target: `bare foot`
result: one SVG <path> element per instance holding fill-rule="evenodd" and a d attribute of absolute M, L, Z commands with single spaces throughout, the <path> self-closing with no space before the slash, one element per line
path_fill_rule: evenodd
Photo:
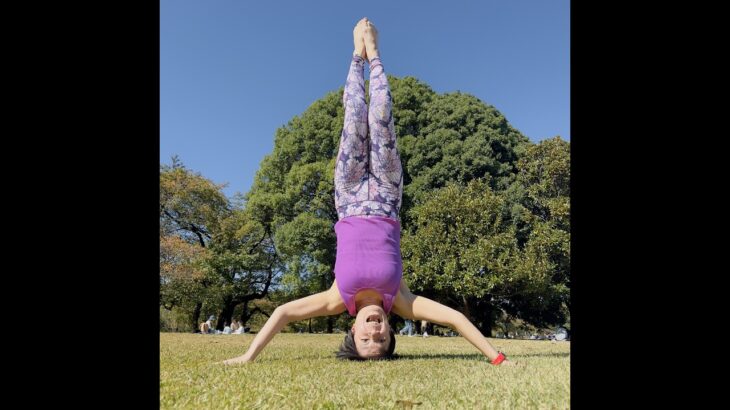
<path fill-rule="evenodd" d="M 365 22 L 365 26 L 363 32 L 363 37 L 366 50 L 367 54 L 369 57 L 368 61 L 372 61 L 373 58 L 379 57 L 378 44 L 378 32 L 375 26 L 366 18 L 364 18 Z"/>
<path fill-rule="evenodd" d="M 363 37 L 363 32 L 365 28 L 365 24 L 366 18 L 363 18 L 358 22 L 353 30 L 354 52 L 362 57 L 367 61 L 367 54 L 365 45 Z"/>

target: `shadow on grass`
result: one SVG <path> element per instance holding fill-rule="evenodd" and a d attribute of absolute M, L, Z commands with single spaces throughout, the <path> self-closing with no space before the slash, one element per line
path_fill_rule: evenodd
<path fill-rule="evenodd" d="M 481 353 L 471 354 L 413 354 L 409 353 L 401 354 L 396 353 L 400 359 L 409 359 L 413 360 L 424 359 L 454 359 L 477 360 L 484 360 L 485 358 Z M 547 357 L 562 358 L 569 357 L 570 353 L 565 352 L 563 353 L 545 353 L 523 354 L 507 354 L 507 358 L 517 358 L 540 357 Z"/>
<path fill-rule="evenodd" d="M 515 357 L 546 357 L 563 358 L 570 357 L 570 353 L 566 352 L 562 352 L 560 353 L 544 353 L 524 354 L 520 354 L 512 355 Z"/>
<path fill-rule="evenodd" d="M 426 359 L 458 359 L 475 360 L 479 360 L 484 357 L 481 353 L 472 354 L 447 354 L 443 353 L 439 354 L 427 354 L 397 353 L 399 359 L 413 360 Z"/>
<path fill-rule="evenodd" d="M 475 361 L 483 361 L 486 359 L 481 353 L 469 354 L 449 354 L 445 353 L 437 354 L 421 354 L 405 353 L 401 354 L 396 352 L 396 356 L 395 360 L 425 360 L 456 359 L 461 359 Z M 263 360 L 257 360 L 257 362 L 289 362 L 299 360 L 320 360 L 335 359 L 335 353 L 330 356 L 308 355 L 297 357 L 289 357 L 285 358 L 277 357 L 267 357 Z M 571 353 L 563 352 L 561 353 L 541 353 L 519 354 L 508 354 L 507 358 L 516 359 L 536 357 L 565 358 L 569 357 Z M 364 363 L 368 361 L 351 361 L 355 363 Z"/>

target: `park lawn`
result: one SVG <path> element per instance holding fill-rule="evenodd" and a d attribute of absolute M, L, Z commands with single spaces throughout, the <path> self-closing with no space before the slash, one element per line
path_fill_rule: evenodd
<path fill-rule="evenodd" d="M 209 335 L 174 333 L 160 333 L 160 408 L 269 408 L 344 409 L 359 408 L 378 409 L 483 408 L 556 409 L 569 408 L 570 372 L 570 342 L 502 339 L 488 339 L 490 343 L 520 365 L 515 367 L 494 366 L 463 337 L 416 337 L 398 336 L 395 352 L 401 358 L 393 361 L 354 362 L 337 360 L 334 355 L 345 334 L 304 334 L 284 333 L 276 335 L 253 362 L 234 366 L 221 365 L 220 361 L 243 354 L 256 335 Z"/>

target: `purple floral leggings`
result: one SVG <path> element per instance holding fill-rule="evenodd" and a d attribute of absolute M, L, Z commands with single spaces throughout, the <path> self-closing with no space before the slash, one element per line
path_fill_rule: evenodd
<path fill-rule="evenodd" d="M 396 144 L 396 138 L 392 113 L 392 99 L 387 78 L 379 57 L 370 60 L 370 105 L 368 109 L 365 98 L 364 59 L 355 53 L 352 59 L 344 90 L 343 103 L 345 108 L 344 125 L 341 136 L 335 172 L 335 203 L 339 219 L 351 216 L 381 216 L 399 220 L 398 214 L 401 206 L 403 185 L 402 166 Z"/>

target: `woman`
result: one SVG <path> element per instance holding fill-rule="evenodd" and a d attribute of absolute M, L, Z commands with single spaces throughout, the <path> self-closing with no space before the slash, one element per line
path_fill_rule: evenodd
<path fill-rule="evenodd" d="M 213 333 L 214 328 L 212 323 L 215 319 L 215 315 L 211 315 L 206 322 L 201 323 L 200 328 L 201 333 L 204 334 Z"/>
<path fill-rule="evenodd" d="M 288 323 L 319 316 L 342 314 L 346 309 L 355 319 L 336 357 L 357 360 L 391 358 L 395 347 L 395 334 L 386 317 L 391 311 L 406 319 L 434 322 L 455 329 L 488 358 L 492 364 L 513 364 L 501 353 L 496 351 L 462 313 L 424 297 L 414 295 L 402 279 L 402 264 L 400 250 L 400 225 L 398 213 L 401 205 L 403 179 L 401 162 L 396 146 L 391 93 L 379 54 L 377 29 L 366 17 L 357 23 L 353 32 L 355 47 L 343 95 L 345 113 L 335 174 L 335 203 L 340 220 L 334 225 L 337 236 L 336 279 L 329 290 L 287 303 L 277 308 L 254 339 L 244 355 L 223 362 L 229 364 L 252 361 L 276 334 Z M 366 105 L 364 81 L 364 64 L 367 59 L 370 65 L 370 107 Z"/>

